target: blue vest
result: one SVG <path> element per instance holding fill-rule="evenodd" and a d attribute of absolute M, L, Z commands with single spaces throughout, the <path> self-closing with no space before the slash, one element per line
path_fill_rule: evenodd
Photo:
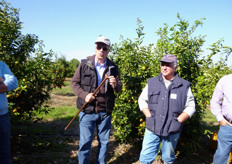
<path fill-rule="evenodd" d="M 148 106 L 152 116 L 146 119 L 146 128 L 151 131 L 157 135 L 163 136 L 167 136 L 172 133 L 180 132 L 182 130 L 183 124 L 178 122 L 177 118 L 183 111 L 185 107 L 187 97 L 187 93 L 188 89 L 190 86 L 190 82 L 186 81 L 187 80 L 182 79 L 176 74 L 174 79 L 172 83 L 170 84 L 168 88 L 167 89 L 163 80 L 162 74 L 160 74 L 156 77 L 148 79 Z"/>

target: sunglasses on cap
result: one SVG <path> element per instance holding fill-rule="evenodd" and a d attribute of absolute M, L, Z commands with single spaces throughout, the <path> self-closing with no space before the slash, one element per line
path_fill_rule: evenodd
<path fill-rule="evenodd" d="M 97 48 L 96 46 L 97 50 L 99 50 L 103 49 L 103 51 L 107 51 L 109 49 L 106 47 L 97 46 Z"/>

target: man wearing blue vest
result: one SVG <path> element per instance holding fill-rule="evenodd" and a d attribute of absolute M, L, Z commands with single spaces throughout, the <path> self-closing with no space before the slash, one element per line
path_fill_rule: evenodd
<path fill-rule="evenodd" d="M 183 126 L 183 123 L 193 115 L 195 111 L 195 103 L 193 95 L 190 86 L 190 82 L 187 81 L 181 78 L 176 74 L 177 64 L 177 59 L 175 55 L 168 54 L 160 60 L 161 64 L 161 73 L 156 77 L 148 79 L 148 81 L 138 100 L 140 109 L 146 117 L 146 128 L 144 137 L 143 141 L 142 150 L 140 154 L 140 162 L 146 164 L 152 164 L 156 157 L 161 143 L 162 141 L 161 149 L 162 155 L 162 159 L 164 163 L 171 164 L 175 161 L 175 150 L 177 143 L 179 137 Z"/>

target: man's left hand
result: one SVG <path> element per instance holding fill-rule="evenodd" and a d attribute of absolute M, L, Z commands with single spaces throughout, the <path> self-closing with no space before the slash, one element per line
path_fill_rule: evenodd
<path fill-rule="evenodd" d="M 178 116 L 178 119 L 177 117 L 178 122 L 182 123 L 186 121 L 186 120 L 190 118 L 190 117 L 187 113 L 183 112 Z"/>
<path fill-rule="evenodd" d="M 225 126 L 227 125 L 232 126 L 231 122 L 230 124 L 226 119 L 222 119 L 224 120 L 219 121 L 219 125 L 224 126 Z"/>
<path fill-rule="evenodd" d="M 0 84 L 0 93 L 4 93 L 7 92 L 7 87 L 2 81 Z"/>
<path fill-rule="evenodd" d="M 114 88 L 117 86 L 117 82 L 114 76 L 109 76 L 109 82 L 113 89 Z"/>
<path fill-rule="evenodd" d="M 1 84 L 4 80 L 1 76 L 0 78 L 0 82 Z"/>

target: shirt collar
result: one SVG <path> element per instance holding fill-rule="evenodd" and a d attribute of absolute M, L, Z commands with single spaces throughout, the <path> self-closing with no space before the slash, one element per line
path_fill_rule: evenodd
<path fill-rule="evenodd" d="M 103 65 L 101 65 L 98 63 L 96 57 L 95 60 L 95 66 L 101 66 L 105 67 L 107 63 L 107 58 L 105 61 Z"/>
<path fill-rule="evenodd" d="M 163 80 L 166 82 L 171 82 L 175 79 L 175 75 L 172 79 L 169 80 L 165 79 L 163 75 L 162 76 Z"/>

